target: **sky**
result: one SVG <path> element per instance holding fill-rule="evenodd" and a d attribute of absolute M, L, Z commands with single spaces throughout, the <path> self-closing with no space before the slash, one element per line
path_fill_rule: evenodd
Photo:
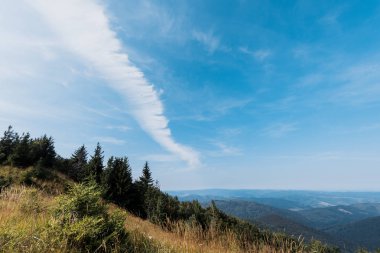
<path fill-rule="evenodd" d="M 98 141 L 103 148 L 106 156 L 128 156 L 135 177 L 139 177 L 145 161 L 149 162 L 154 177 L 164 190 L 218 188 L 380 191 L 380 45 L 380 1 L 313 1 L 175 0 L 160 1 L 102 0 L 1 0 L 0 17 L 0 128 L 3 132 L 10 124 L 19 132 L 29 132 L 35 137 L 45 134 L 54 137 L 57 152 L 64 157 L 70 157 L 74 150 L 84 144 L 91 155 Z"/>

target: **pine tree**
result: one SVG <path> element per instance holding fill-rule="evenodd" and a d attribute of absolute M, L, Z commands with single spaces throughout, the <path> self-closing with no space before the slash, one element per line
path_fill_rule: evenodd
<path fill-rule="evenodd" d="M 56 154 L 54 145 L 54 141 L 52 137 L 47 137 L 45 134 L 43 137 L 33 140 L 32 145 L 32 150 L 31 159 L 34 165 L 38 163 L 41 166 L 47 168 L 51 168 L 55 162 Z"/>
<path fill-rule="evenodd" d="M 77 149 L 74 153 L 71 158 L 71 164 L 69 172 L 69 176 L 75 180 L 80 182 L 84 180 L 85 178 L 87 167 L 87 153 L 86 149 L 84 145 L 83 145 Z"/>
<path fill-rule="evenodd" d="M 153 181 L 154 183 L 152 176 L 148 163 L 149 162 L 146 162 L 142 171 L 142 175 L 139 179 L 142 185 L 145 189 L 145 190 L 153 186 Z"/>
<path fill-rule="evenodd" d="M 100 184 L 101 182 L 102 175 L 104 166 L 103 163 L 104 158 L 103 153 L 103 152 L 99 143 L 97 143 L 96 150 L 95 148 L 94 154 L 91 158 L 89 162 L 88 169 L 88 174 L 89 176 L 94 178 L 97 183 Z"/>
<path fill-rule="evenodd" d="M 17 133 L 14 132 L 12 126 L 9 126 L 7 130 L 5 131 L 3 136 L 0 140 L 0 164 L 4 164 L 7 160 L 13 151 L 17 143 L 19 138 Z"/>
<path fill-rule="evenodd" d="M 153 180 L 150 169 L 148 163 L 149 162 L 146 162 L 142 171 L 142 174 L 136 182 L 135 182 L 134 186 L 134 190 L 135 196 L 134 194 L 133 204 L 134 210 L 132 210 L 135 214 L 141 216 L 139 217 L 146 218 L 147 216 L 147 207 L 146 205 L 147 199 L 150 199 L 148 195 L 150 194 L 149 189 L 153 187 Z"/>
<path fill-rule="evenodd" d="M 14 149 L 12 153 L 9 158 L 12 166 L 19 167 L 26 167 L 32 165 L 31 156 L 31 146 L 32 142 L 30 138 L 30 134 L 28 133 L 23 133 L 23 134 L 19 140 L 20 141 L 16 141 L 16 144 Z"/>
<path fill-rule="evenodd" d="M 130 205 L 131 201 L 130 197 L 132 193 L 131 191 L 132 185 L 132 178 L 131 169 L 127 157 L 121 158 L 117 158 L 111 157 L 108 161 L 107 167 L 104 174 L 105 174 L 103 184 L 105 191 L 105 197 L 117 204 L 127 208 L 128 209 L 132 207 Z"/>
<path fill-rule="evenodd" d="M 52 137 L 48 137 L 45 135 L 44 135 L 41 140 L 41 155 L 40 159 L 42 160 L 42 164 L 47 167 L 52 167 L 54 164 L 55 160 L 57 153 L 56 155 L 54 144 L 54 140 Z"/>

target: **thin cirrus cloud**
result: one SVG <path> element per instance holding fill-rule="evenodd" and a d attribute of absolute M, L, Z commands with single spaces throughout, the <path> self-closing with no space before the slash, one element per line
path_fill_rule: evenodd
<path fill-rule="evenodd" d="M 141 71 L 130 62 L 127 54 L 123 52 L 121 43 L 118 39 L 115 32 L 110 28 L 109 20 L 105 13 L 105 9 L 95 1 L 89 0 L 63 0 L 59 1 L 41 0 L 29 0 L 28 3 L 38 11 L 48 23 L 52 29 L 59 37 L 65 48 L 82 58 L 87 63 L 94 67 L 110 86 L 124 97 L 131 113 L 144 131 L 146 131 L 153 139 L 170 152 L 176 155 L 190 165 L 195 166 L 199 164 L 199 157 L 197 152 L 190 148 L 180 144 L 175 141 L 168 126 L 168 121 L 164 114 L 164 110 L 163 105 L 155 89 L 146 79 Z"/>
<path fill-rule="evenodd" d="M 285 136 L 290 133 L 294 132 L 294 131 L 298 130 L 298 129 L 295 123 L 276 123 L 265 128 L 262 132 L 262 133 L 264 136 L 268 136 L 272 138 L 279 138 Z"/>
<path fill-rule="evenodd" d="M 265 60 L 272 55 L 272 51 L 268 49 L 262 49 L 254 51 L 251 50 L 246 47 L 240 47 L 239 50 L 243 53 L 249 55 L 253 57 L 258 61 L 263 61 Z"/>
<path fill-rule="evenodd" d="M 121 145 L 125 144 L 125 141 L 124 140 L 120 140 L 120 139 L 109 136 L 105 136 L 101 137 L 98 137 L 94 140 L 96 140 L 102 143 L 107 143 L 115 145 Z"/>
<path fill-rule="evenodd" d="M 214 35 L 212 31 L 207 32 L 197 31 L 193 31 L 193 38 L 200 43 L 203 44 L 207 51 L 211 54 L 215 52 L 220 46 L 220 40 Z"/>

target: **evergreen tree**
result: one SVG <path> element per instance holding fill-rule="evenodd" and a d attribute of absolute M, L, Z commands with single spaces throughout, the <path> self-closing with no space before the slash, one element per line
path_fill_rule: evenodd
<path fill-rule="evenodd" d="M 33 163 L 34 164 L 39 163 L 40 166 L 47 168 L 51 168 L 54 164 L 56 156 L 55 148 L 54 145 L 54 141 L 52 137 L 47 137 L 45 134 L 43 137 L 33 140 L 32 145 L 32 150 L 31 159 Z"/>
<path fill-rule="evenodd" d="M 6 163 L 7 160 L 13 151 L 19 138 L 17 133 L 14 132 L 12 126 L 9 126 L 7 130 L 5 131 L 3 136 L 0 140 L 0 164 L 2 164 Z"/>
<path fill-rule="evenodd" d="M 108 161 L 107 167 L 104 174 L 105 174 L 103 183 L 105 191 L 105 196 L 110 200 L 121 206 L 126 207 L 124 208 L 131 209 L 131 204 L 130 206 L 131 201 L 130 197 L 132 193 L 131 189 L 132 187 L 132 178 L 131 169 L 127 157 L 121 158 L 117 158 L 111 157 Z"/>
<path fill-rule="evenodd" d="M 103 152 L 99 143 L 97 143 L 96 150 L 95 148 L 94 154 L 91 158 L 89 162 L 88 169 L 88 176 L 93 177 L 98 184 L 100 184 L 104 166 L 103 163 L 104 155 L 103 157 Z"/>
<path fill-rule="evenodd" d="M 55 159 L 54 168 L 63 173 L 67 175 L 70 175 L 71 169 L 71 160 L 67 158 L 64 158 L 59 155 L 57 155 Z"/>
<path fill-rule="evenodd" d="M 142 176 L 139 177 L 141 183 L 145 190 L 153 186 L 153 180 L 150 169 L 148 163 L 149 162 L 146 162 L 142 171 Z"/>
<path fill-rule="evenodd" d="M 151 200 L 150 196 L 152 191 L 148 190 L 153 187 L 153 180 L 148 163 L 149 162 L 146 162 L 142 171 L 142 175 L 140 176 L 139 180 L 136 181 L 134 185 L 134 191 L 135 193 L 133 201 L 134 210 L 131 210 L 134 212 L 138 215 L 143 218 L 147 218 L 148 212 L 147 203 L 146 202 Z"/>
<path fill-rule="evenodd" d="M 78 181 L 82 181 L 85 179 L 87 167 L 87 153 L 86 149 L 84 145 L 83 145 L 77 149 L 74 153 L 71 158 L 71 164 L 69 172 L 69 176 L 75 180 Z"/>
<path fill-rule="evenodd" d="M 32 142 L 30 138 L 30 134 L 28 133 L 24 133 L 21 137 L 16 143 L 15 147 L 12 153 L 9 158 L 10 160 L 11 165 L 17 167 L 26 167 L 32 165 L 31 156 L 31 146 Z"/>
<path fill-rule="evenodd" d="M 144 197 L 143 208 L 144 214 L 146 216 L 142 218 L 148 218 L 150 221 L 154 222 L 159 223 L 160 218 L 160 214 L 162 206 L 162 196 L 161 198 L 162 193 L 159 188 L 158 188 L 154 186 L 150 188 L 149 188 Z"/>

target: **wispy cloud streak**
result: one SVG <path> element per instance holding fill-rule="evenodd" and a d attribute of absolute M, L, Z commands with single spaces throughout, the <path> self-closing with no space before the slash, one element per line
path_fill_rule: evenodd
<path fill-rule="evenodd" d="M 268 49 L 262 49 L 254 51 L 252 51 L 246 47 L 241 47 L 239 48 L 240 52 L 241 52 L 248 55 L 253 56 L 256 60 L 260 61 L 264 61 L 265 60 L 272 55 L 272 51 Z"/>
<path fill-rule="evenodd" d="M 51 27 L 63 42 L 65 47 L 93 66 L 98 71 L 111 87 L 117 91 L 123 96 L 131 111 L 131 113 L 139 124 L 152 138 L 169 151 L 179 156 L 182 160 L 186 161 L 191 165 L 197 165 L 199 162 L 198 154 L 190 148 L 180 144 L 175 141 L 168 126 L 168 121 L 164 114 L 164 108 L 158 94 L 154 88 L 147 80 L 142 72 L 135 66 L 130 61 L 115 33 L 110 27 L 109 20 L 105 13 L 105 9 L 96 1 L 88 0 L 63 0 L 59 1 L 41 0 L 28 0 L 29 4 L 41 13 Z"/>
<path fill-rule="evenodd" d="M 297 128 L 295 123 L 278 123 L 269 126 L 262 131 L 263 135 L 268 136 L 274 138 L 279 138 L 284 136 L 288 134 L 297 130 L 299 128 Z"/>
<path fill-rule="evenodd" d="M 220 42 L 218 38 L 210 31 L 206 33 L 205 32 L 197 31 L 193 31 L 193 38 L 197 41 L 201 43 L 205 46 L 207 50 L 210 54 L 214 53 L 220 46 Z"/>

